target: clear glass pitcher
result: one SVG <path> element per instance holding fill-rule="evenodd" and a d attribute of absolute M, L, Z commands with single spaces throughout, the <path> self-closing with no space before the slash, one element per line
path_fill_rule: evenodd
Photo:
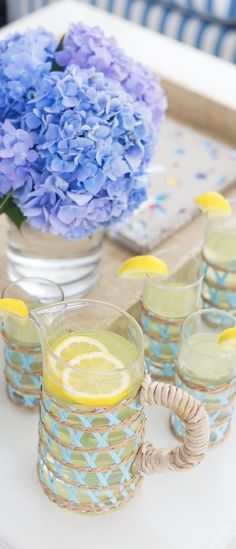
<path fill-rule="evenodd" d="M 84 513 L 99 513 L 118 508 L 127 503 L 141 485 L 144 473 L 151 473 L 166 470 L 178 471 L 199 464 L 206 452 L 209 440 L 208 418 L 204 407 L 191 396 L 172 386 L 157 382 L 152 382 L 145 372 L 143 334 L 135 319 L 115 306 L 92 300 L 77 300 L 34 309 L 30 314 L 39 328 L 43 352 L 43 377 L 39 428 L 38 473 L 40 482 L 47 496 L 61 506 Z M 144 441 L 145 412 L 143 407 L 147 404 L 164 406 L 176 412 L 185 424 L 186 432 L 184 443 L 176 448 L 164 450 L 157 449 L 150 443 Z"/>

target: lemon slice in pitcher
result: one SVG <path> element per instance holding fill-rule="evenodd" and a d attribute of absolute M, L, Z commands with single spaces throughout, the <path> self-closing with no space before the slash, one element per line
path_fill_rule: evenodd
<path fill-rule="evenodd" d="M 28 319 L 29 315 L 29 311 L 25 303 L 21 300 L 10 298 L 3 298 L 1 299 L 0 300 L 0 316 L 5 314 L 5 313 L 9 314 L 13 314 L 22 318 L 27 319 Z"/>
<path fill-rule="evenodd" d="M 62 373 L 63 397 L 76 402 L 90 406 L 102 406 L 113 405 L 122 400 L 128 395 L 131 389 L 131 379 L 129 374 L 120 360 L 114 356 L 108 353 L 95 352 L 77 356 L 69 362 L 73 368 L 65 368 Z"/>
<path fill-rule="evenodd" d="M 106 353 L 107 351 L 106 347 L 100 342 L 90 337 L 81 335 L 73 334 L 69 334 L 60 338 L 62 339 L 57 340 L 56 344 L 52 347 L 55 354 L 60 357 L 65 361 L 69 362 L 76 357 L 83 354 L 93 352 L 99 352 Z"/>
<path fill-rule="evenodd" d="M 83 355 L 87 353 L 99 352 L 104 354 L 108 353 L 106 347 L 100 342 L 90 337 L 76 334 L 69 334 L 65 336 L 56 341 L 56 342 L 52 347 L 53 352 L 57 355 L 57 359 L 51 355 L 48 355 L 49 368 L 51 368 L 56 376 L 60 376 L 62 371 L 65 366 L 61 361 L 60 363 L 60 358 L 64 361 L 70 363 L 73 359 L 79 355 Z"/>
<path fill-rule="evenodd" d="M 161 259 L 155 256 L 149 255 L 141 255 L 130 258 L 124 262 L 120 269 L 118 273 L 120 277 L 125 278 L 136 279 L 140 279 L 144 278 L 147 274 L 155 276 L 156 275 L 168 276 L 168 268 L 165 262 Z"/>
<path fill-rule="evenodd" d="M 218 217 L 232 214 L 231 206 L 230 205 L 223 195 L 217 192 L 211 192 L 211 191 L 202 194 L 195 198 L 195 201 L 201 210 L 205 213 L 210 217 Z"/>
<path fill-rule="evenodd" d="M 218 336 L 218 343 L 221 348 L 226 350 L 229 351 L 236 351 L 236 327 L 232 327 L 225 330 Z"/>

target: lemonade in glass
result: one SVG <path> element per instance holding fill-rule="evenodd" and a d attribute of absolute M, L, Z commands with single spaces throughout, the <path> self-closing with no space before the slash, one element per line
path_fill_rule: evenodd
<path fill-rule="evenodd" d="M 190 393 L 204 404 L 209 415 L 210 425 L 210 440 L 212 444 L 223 441 L 229 430 L 234 406 L 236 390 L 236 348 L 226 348 L 219 343 L 219 335 L 226 330 L 236 327 L 236 321 L 233 315 L 217 309 L 210 308 L 195 312 L 184 321 L 181 331 L 181 341 L 179 357 L 176 365 L 175 384 L 182 389 Z M 176 415 L 172 413 L 171 420 L 171 428 L 180 440 L 186 434 L 183 424 Z"/>
<path fill-rule="evenodd" d="M 5 314 L 2 329 L 4 364 L 4 371 L 6 383 L 7 394 L 12 402 L 29 410 L 37 409 L 39 405 L 41 383 L 42 361 L 42 355 L 39 337 L 35 324 L 31 319 L 26 320 L 10 314 Z M 3 299 L 10 299 L 14 298 L 24 300 L 30 312 L 41 304 L 47 304 L 63 300 L 63 293 L 60 287 L 54 283 L 45 279 L 33 278 L 23 278 L 13 282 L 9 283 L 3 291 Z"/>
<path fill-rule="evenodd" d="M 203 291 L 202 295 L 205 306 L 214 306 L 230 312 L 236 315 L 236 200 L 229 200 L 228 202 L 231 207 L 231 215 L 207 217 L 203 251 L 203 257 L 205 272 L 203 286 Z"/>
<path fill-rule="evenodd" d="M 200 301 L 203 273 L 199 260 L 190 255 L 182 255 L 175 250 L 168 250 L 158 253 L 158 257 L 164 260 L 169 268 L 169 274 L 167 277 L 151 276 L 146 277 L 142 301 L 141 324 L 144 333 L 145 343 L 145 359 L 149 371 L 154 378 L 170 381 L 174 375 L 175 362 L 177 358 L 179 350 L 179 346 L 180 328 L 183 321 L 186 317 L 198 308 Z"/>

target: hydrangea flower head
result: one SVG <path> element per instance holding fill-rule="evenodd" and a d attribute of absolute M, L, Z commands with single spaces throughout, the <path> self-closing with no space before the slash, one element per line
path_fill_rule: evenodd
<path fill-rule="evenodd" d="M 95 67 L 97 71 L 101 72 L 106 76 L 120 83 L 126 92 L 132 95 L 133 98 L 146 106 L 151 110 L 154 123 L 158 128 L 164 119 L 164 114 L 167 104 L 166 99 L 158 78 L 152 74 L 150 70 L 127 56 L 121 48 L 119 48 L 114 38 L 107 38 L 99 27 L 90 27 L 80 23 L 71 25 L 63 41 L 63 49 L 55 54 L 56 61 L 60 66 L 65 67 L 71 64 L 75 64 L 82 68 L 88 68 Z"/>
<path fill-rule="evenodd" d="M 11 122 L 5 122 L 0 127 L 0 193 L 5 194 L 6 189 L 13 190 L 13 199 L 33 227 L 59 235 L 65 238 L 76 239 L 88 236 L 100 227 L 105 226 L 130 214 L 146 198 L 147 186 L 145 172 L 152 155 L 156 138 L 150 111 L 124 91 L 120 84 L 93 69 L 81 69 L 77 66 L 71 64 L 65 71 L 46 74 L 39 84 L 37 92 L 33 98 L 27 102 L 20 129 Z"/>
<path fill-rule="evenodd" d="M 19 122 L 22 114 L 24 112 L 27 101 L 34 93 L 41 78 L 51 70 L 52 62 L 55 54 L 56 42 L 52 34 L 42 28 L 29 30 L 22 34 L 16 33 L 10 36 L 7 39 L 0 42 L 0 121 L 4 121 L 7 118 L 15 122 Z"/>

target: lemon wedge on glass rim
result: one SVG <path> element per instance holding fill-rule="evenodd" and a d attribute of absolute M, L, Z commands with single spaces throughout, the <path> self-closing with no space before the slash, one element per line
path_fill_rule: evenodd
<path fill-rule="evenodd" d="M 21 300 L 10 298 L 4 298 L 0 299 L 0 316 L 4 316 L 6 314 L 12 314 L 27 320 L 29 317 L 29 311 L 26 304 Z"/>
<path fill-rule="evenodd" d="M 236 327 L 232 327 L 232 328 L 225 329 L 222 333 L 219 334 L 218 339 L 218 343 L 221 349 L 223 350 L 230 351 L 235 351 L 236 353 Z"/>
<path fill-rule="evenodd" d="M 118 274 L 122 278 L 137 279 L 141 279 L 148 275 L 154 276 L 157 275 L 168 276 L 168 268 L 165 262 L 161 259 L 156 256 L 148 255 L 138 255 L 130 258 L 126 260 L 120 268 Z"/>
<path fill-rule="evenodd" d="M 216 217 L 227 216 L 232 214 L 232 210 L 230 204 L 221 193 L 209 191 L 202 194 L 195 198 L 195 201 L 199 208 L 210 217 Z"/>

